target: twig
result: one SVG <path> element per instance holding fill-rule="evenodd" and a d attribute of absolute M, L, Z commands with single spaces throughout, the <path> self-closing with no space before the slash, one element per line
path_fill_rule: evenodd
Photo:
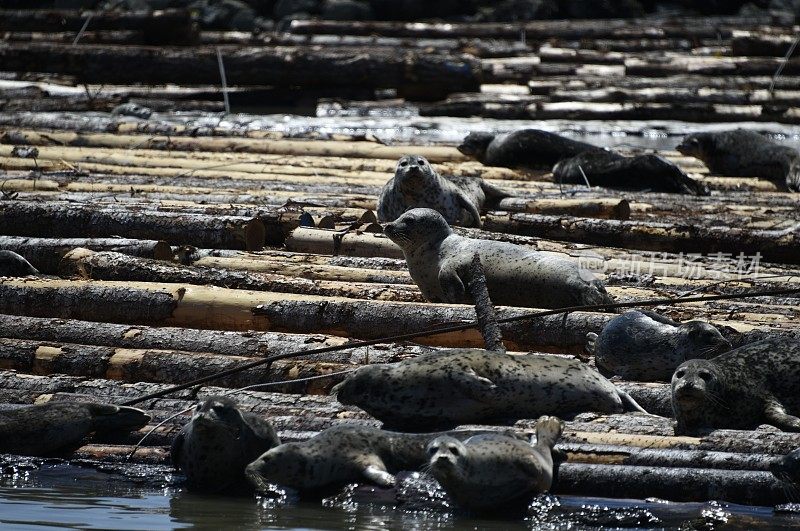
<path fill-rule="evenodd" d="M 578 168 L 584 180 L 587 187 L 587 188 L 591 188 L 591 186 L 587 176 L 584 171 L 580 165 L 578 165 Z"/>
<path fill-rule="evenodd" d="M 800 34 L 798 34 L 790 46 L 786 54 L 781 61 L 773 77 L 768 90 L 771 97 L 773 94 L 775 85 L 778 78 L 780 76 L 788 61 L 797 46 L 800 39 Z"/>
<path fill-rule="evenodd" d="M 76 35 L 72 43 L 73 46 L 77 45 L 79 40 L 86 30 L 88 26 L 94 15 L 94 12 L 89 12 L 89 13 L 83 25 L 79 31 Z"/>
<path fill-rule="evenodd" d="M 222 86 L 222 90 L 224 101 L 225 111 L 226 115 L 230 113 L 230 105 L 228 95 L 227 83 L 225 70 L 220 47 L 216 46 L 216 51 L 218 63 Z"/>

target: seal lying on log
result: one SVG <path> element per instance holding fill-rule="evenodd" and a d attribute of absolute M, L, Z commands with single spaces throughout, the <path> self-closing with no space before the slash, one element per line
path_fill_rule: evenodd
<path fill-rule="evenodd" d="M 672 377 L 672 404 L 677 422 L 676 434 L 691 433 L 706 429 L 726 428 L 735 429 L 753 429 L 766 422 L 786 431 L 800 431 L 800 360 L 800 341 L 783 338 L 774 338 L 747 344 L 708 360 L 694 359 L 687 361 L 679 366 Z"/>
<path fill-rule="evenodd" d="M 269 450 L 247 466 L 245 474 L 248 479 L 259 492 L 270 492 L 269 484 L 275 484 L 303 491 L 317 492 L 343 486 L 349 483 L 366 481 L 382 487 L 392 487 L 395 483 L 395 474 L 401 471 L 417 471 L 427 462 L 426 446 L 429 442 L 444 433 L 424 433 L 412 434 L 393 432 L 360 425 L 339 425 L 324 430 L 306 441 L 286 443 Z M 449 434 L 455 437 L 469 438 L 476 431 L 462 431 Z"/>
<path fill-rule="evenodd" d="M 140 429 L 149 422 L 150 416 L 139 409 L 102 403 L 86 402 L 50 402 L 44 404 L 25 406 L 16 409 L 0 411 L 0 452 L 32 456 L 47 456 L 70 452 L 79 447 L 90 433 L 130 432 Z"/>
<path fill-rule="evenodd" d="M 427 448 L 431 473 L 451 498 L 464 508 L 475 511 L 495 511 L 513 507 L 527 507 L 533 497 L 550 489 L 553 479 L 554 460 L 551 451 L 561 435 L 563 426 L 559 418 L 543 416 L 539 419 L 536 426 L 536 442 L 529 442 L 499 434 L 488 434 L 473 436 L 463 442 L 448 436 L 441 436 L 430 442 Z"/>
<path fill-rule="evenodd" d="M 40 275 L 40 272 L 23 257 L 15 252 L 7 250 L 0 250 L 0 277 L 6 276 L 11 277 L 20 277 L 25 276 Z"/>
<path fill-rule="evenodd" d="M 800 153 L 797 149 L 779 144 L 756 132 L 740 129 L 726 131 L 697 133 L 686 136 L 676 149 L 684 155 L 692 156 L 702 160 L 713 174 L 738 177 L 756 177 L 774 182 L 779 190 L 800 192 Z"/>
<path fill-rule="evenodd" d="M 231 399 L 223 397 L 212 397 L 197 405 L 190 422 L 185 425 L 172 443 L 171 458 L 174 465 L 185 473 L 189 490 L 213 492 L 236 488 L 246 485 L 244 473 L 245 467 L 263 453 L 281 443 L 271 423 L 252 413 L 240 411 Z"/>
<path fill-rule="evenodd" d="M 388 181 L 381 191 L 377 207 L 377 217 L 380 222 L 394 221 L 410 208 L 424 207 L 436 210 L 450 223 L 473 227 L 481 227 L 480 212 L 488 202 L 490 208 L 495 205 L 503 198 L 511 195 L 477 177 L 445 177 L 438 174 L 431 166 L 425 158 L 417 155 L 407 155 L 400 158 L 393 178 Z"/>
<path fill-rule="evenodd" d="M 643 310 L 631 310 L 609 321 L 599 335 L 594 333 L 587 334 L 586 350 L 595 355 L 595 362 L 601 373 L 607 376 L 617 375 L 626 380 L 643 381 L 669 381 L 676 368 L 687 359 L 713 357 L 730 350 L 731 345 L 712 324 L 700 321 L 691 321 L 681 324 L 651 311 Z"/>
<path fill-rule="evenodd" d="M 525 129 L 503 134 L 496 134 L 484 132 L 471 132 L 457 148 L 462 154 L 473 158 L 488 166 L 494 166 L 546 170 L 550 170 L 554 164 L 563 159 L 571 157 L 588 150 L 597 150 L 597 146 L 567 138 L 557 134 L 535 129 Z"/>
<path fill-rule="evenodd" d="M 395 221 L 386 225 L 384 233 L 403 250 L 411 276 L 427 300 L 436 302 L 471 303 L 464 287 L 467 283 L 469 267 L 474 256 L 478 254 L 483 268 L 490 297 L 494 304 L 538 308 L 556 308 L 577 305 L 603 304 L 613 302 L 601 281 L 593 278 L 590 272 L 579 269 L 578 263 L 549 253 L 533 251 L 511 243 L 467 238 L 454 234 L 441 214 L 431 209 L 417 208 L 408 211 Z"/>
<path fill-rule="evenodd" d="M 581 153 L 573 157 L 559 161 L 552 169 L 554 180 L 559 183 L 572 184 L 583 184 L 588 180 L 590 185 L 614 189 L 686 194 L 704 196 L 710 193 L 707 187 L 689 176 L 675 164 L 657 155 L 647 154 L 628 157 L 607 149 L 592 149 Z"/>
<path fill-rule="evenodd" d="M 363 366 L 350 374 L 332 389 L 340 403 L 357 406 L 384 423 L 385 428 L 413 431 L 449 429 L 460 424 L 504 422 L 550 414 L 568 418 L 582 412 L 617 413 L 627 411 L 645 412 L 630 396 L 587 365 L 577 360 L 555 355 L 513 355 L 477 349 L 451 349 L 432 353 L 395 363 Z"/>

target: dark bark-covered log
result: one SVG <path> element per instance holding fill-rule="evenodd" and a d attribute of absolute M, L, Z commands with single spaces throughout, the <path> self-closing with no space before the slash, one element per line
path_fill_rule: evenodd
<path fill-rule="evenodd" d="M 770 472 L 760 471 L 726 470 L 612 465 L 593 465 L 565 463 L 559 468 L 558 481 L 553 490 L 554 494 L 565 494 L 619 498 L 640 499 L 651 497 L 676 501 L 721 500 L 742 504 L 771 506 L 789 501 L 781 481 L 775 478 Z"/>
<path fill-rule="evenodd" d="M 89 27 L 93 30 L 131 30 L 141 32 L 144 44 L 188 44 L 198 41 L 198 29 L 189 10 L 177 9 L 151 11 L 110 11 L 82 12 L 78 10 L 0 10 L 0 31 L 9 31 L 58 32 L 71 31 L 74 39 L 85 23 L 87 18 L 91 16 Z"/>
<path fill-rule="evenodd" d="M 567 443 L 560 443 L 558 449 L 567 452 L 569 463 L 641 466 L 688 468 L 705 468 L 731 470 L 755 470 L 766 471 L 779 456 L 755 453 L 737 453 L 664 448 L 666 449 L 655 449 L 625 446 L 599 445 Z"/>
<path fill-rule="evenodd" d="M 297 34 L 366 35 L 425 38 L 436 38 L 469 37 L 519 39 L 523 31 L 526 39 L 546 41 L 553 38 L 574 39 L 617 38 L 635 39 L 659 37 L 672 38 L 706 38 L 711 39 L 730 38 L 733 29 L 740 29 L 747 24 L 741 17 L 719 17 L 691 18 L 671 17 L 667 18 L 588 20 L 545 20 L 520 23 L 438 23 L 366 22 L 315 20 L 293 20 L 288 31 Z M 755 27 L 758 23 L 757 17 L 746 20 Z M 766 15 L 764 23 L 776 20 Z"/>
<path fill-rule="evenodd" d="M 480 82 L 479 64 L 472 56 L 419 53 L 400 50 L 390 52 L 354 55 L 347 51 L 325 50 L 314 51 L 299 47 L 251 48 L 222 49 L 227 80 L 230 85 L 267 85 L 281 87 L 349 87 L 396 88 L 402 93 L 417 99 L 437 99 L 453 92 L 478 89 Z M 217 84 L 220 78 L 216 50 L 212 47 L 194 47 L 189 49 L 91 45 L 68 47 L 43 43 L 5 43 L 0 46 L 0 61 L 6 71 L 41 71 L 75 76 L 82 83 L 136 83 Z"/>
<path fill-rule="evenodd" d="M 56 318 L 43 318 L 0 314 L 0 337 L 63 343 L 78 343 L 86 345 L 112 346 L 133 349 L 161 349 L 200 352 L 247 357 L 280 355 L 305 349 L 319 348 L 345 344 L 349 339 L 333 336 L 292 334 L 268 332 L 241 332 L 168 327 L 154 327 L 84 321 Z M 368 347 L 349 348 L 341 351 L 305 356 L 299 359 L 347 364 L 389 363 L 430 352 L 430 348 L 414 345 L 387 344 Z"/>
<path fill-rule="evenodd" d="M 503 199 L 499 202 L 498 210 L 505 210 L 515 212 L 523 212 L 546 215 L 567 215 L 594 218 L 628 220 L 632 214 L 629 199 L 603 198 L 598 199 L 590 198 L 585 199 L 555 198 L 550 199 L 544 198 L 532 199 L 512 197 Z"/>
<path fill-rule="evenodd" d="M 173 245 L 193 245 L 199 247 L 212 247 L 255 250 L 263 248 L 268 232 L 262 220 L 252 218 L 171 213 L 98 207 L 90 204 L 39 203 L 20 201 L 5 201 L 0 204 L 0 224 L 5 235 L 41 237 L 123 237 L 137 239 L 164 240 Z M 270 240 L 279 239 L 274 226 L 270 226 Z"/>
<path fill-rule="evenodd" d="M 589 244 L 630 248 L 643 250 L 690 253 L 729 253 L 735 256 L 742 252 L 746 256 L 755 256 L 758 252 L 763 260 L 795 264 L 800 263 L 800 235 L 794 230 L 750 230 L 727 227 L 702 227 L 690 225 L 632 221 L 603 220 L 583 218 L 571 218 L 525 214 L 510 214 L 504 217 L 488 214 L 483 225 L 486 230 Z"/>
<path fill-rule="evenodd" d="M 0 236 L 0 249 L 11 250 L 23 256 L 44 274 L 57 274 L 61 259 L 69 252 L 77 247 L 100 251 L 111 251 L 131 256 L 160 260 L 171 260 L 173 256 L 170 246 L 164 240 L 144 240 L 113 238 L 43 238 L 8 236 Z"/>
<path fill-rule="evenodd" d="M 781 63 L 782 59 L 775 57 L 728 57 L 710 58 L 674 57 L 665 59 L 630 59 L 626 61 L 625 72 L 626 76 L 660 77 L 688 74 L 714 76 L 763 76 L 772 75 Z M 797 75 L 800 71 L 800 60 L 795 58 L 787 61 L 783 71 L 788 75 Z"/>
<path fill-rule="evenodd" d="M 760 56 L 783 57 L 788 53 L 794 39 L 794 35 L 788 34 L 780 34 L 774 35 L 755 32 L 743 31 L 734 31 L 731 43 L 732 55 L 737 56 Z M 793 57 L 797 56 L 800 52 L 796 49 L 792 56 Z"/>
<path fill-rule="evenodd" d="M 248 271 L 233 271 L 211 267 L 168 264 L 112 252 L 95 253 L 86 249 L 75 249 L 65 256 L 59 268 L 59 275 L 63 277 L 116 281 L 128 280 L 145 282 L 207 284 L 226 288 L 339 297 L 348 297 L 373 300 L 385 300 L 411 302 L 425 302 L 417 287 L 410 285 L 393 285 L 357 282 L 319 280 Z"/>
<path fill-rule="evenodd" d="M 248 357 L 156 349 L 133 349 L 0 338 L 0 369 L 9 369 L 41 375 L 61 374 L 94 378 L 105 378 L 127 382 L 146 382 L 179 384 L 239 366 L 249 361 Z M 270 382 L 276 382 L 320 376 L 355 368 L 344 364 L 295 359 L 277 362 L 237 373 L 214 381 L 215 385 L 226 387 L 242 387 Z M 328 394 L 332 386 L 342 380 L 343 375 L 270 387 L 272 392 L 289 392 L 305 394 Z"/>
<path fill-rule="evenodd" d="M 56 317 L 117 323 L 165 325 L 226 330 L 265 330 L 304 333 L 327 333 L 365 339 L 373 339 L 429 329 L 434 326 L 474 321 L 474 310 L 471 306 L 376 301 L 352 300 L 329 297 L 248 291 L 195 285 L 131 282 L 0 279 L 0 313 L 41 317 Z M 557 315 L 501 325 L 509 350 L 540 348 L 549 351 L 582 353 L 587 332 L 598 333 L 613 315 L 575 311 L 566 317 Z M 419 343 L 449 347 L 482 347 L 483 341 L 476 329 L 433 335 L 418 339 Z M 497 310 L 500 318 L 530 314 L 532 310 L 506 307 Z"/>

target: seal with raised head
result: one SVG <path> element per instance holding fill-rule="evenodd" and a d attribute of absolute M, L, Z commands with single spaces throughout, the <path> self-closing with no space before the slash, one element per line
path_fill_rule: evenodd
<path fill-rule="evenodd" d="M 253 413 L 240 411 L 231 399 L 224 397 L 212 397 L 198 404 L 189 423 L 184 426 L 173 442 L 171 449 L 172 463 L 185 473 L 190 490 L 213 492 L 236 489 L 247 484 L 244 474 L 245 467 L 264 452 L 280 444 L 278 436 L 270 423 Z"/>
<path fill-rule="evenodd" d="M 646 381 L 669 381 L 676 368 L 686 360 L 696 358 L 711 358 L 729 350 L 731 345 L 712 324 L 701 321 L 689 321 L 681 324 L 651 311 L 643 310 L 631 310 L 609 321 L 599 335 L 594 333 L 587 333 L 586 350 L 595 355 L 595 362 L 600 372 L 607 376 L 619 376 L 625 380 Z"/>
<path fill-rule="evenodd" d="M 17 253 L 7 250 L 0 250 L 0 276 L 16 277 L 40 275 L 40 272 L 23 257 Z"/>
<path fill-rule="evenodd" d="M 776 478 L 796 488 L 800 488 L 800 447 L 771 463 L 769 469 Z"/>
<path fill-rule="evenodd" d="M 524 129 L 504 134 L 496 134 L 484 132 L 473 132 L 468 135 L 457 148 L 462 154 L 473 158 L 488 166 L 550 170 L 554 164 L 563 159 L 573 157 L 585 151 L 600 149 L 596 146 L 575 140 L 557 134 L 535 129 Z"/>
<path fill-rule="evenodd" d="M 494 511 L 514 507 L 525 507 L 533 497 L 550 489 L 553 479 L 554 460 L 551 453 L 562 432 L 562 422 L 556 417 L 542 416 L 536 424 L 536 441 L 529 442 L 499 434 L 476 435 L 462 442 L 452 437 L 446 436 L 439 437 L 430 442 L 427 448 L 430 472 L 453 500 L 463 508 L 476 511 Z"/>
<path fill-rule="evenodd" d="M 613 302 L 601 281 L 592 277 L 590 271 L 582 271 L 576 262 L 551 253 L 530 250 L 512 243 L 467 238 L 454 234 L 443 217 L 432 209 L 417 208 L 408 211 L 395 221 L 385 226 L 384 233 L 402 249 L 412 278 L 426 299 L 433 302 L 472 303 L 465 288 L 469 280 L 469 267 L 475 254 L 479 255 L 491 301 L 497 305 L 503 305 L 542 308 L 555 308 L 579 305 L 605 304 Z"/>
<path fill-rule="evenodd" d="M 480 212 L 488 202 L 494 205 L 509 194 L 487 183 L 479 177 L 443 177 L 435 171 L 425 158 L 418 155 L 407 155 L 400 158 L 393 178 L 388 181 L 381 191 L 377 207 L 377 216 L 379 221 L 394 221 L 410 208 L 424 207 L 436 210 L 451 224 L 477 227 L 481 226 Z"/>
<path fill-rule="evenodd" d="M 675 164 L 657 155 L 646 154 L 627 157 L 608 149 L 593 149 L 581 153 L 573 157 L 562 160 L 555 165 L 552 170 L 554 180 L 558 183 L 575 184 L 584 184 L 587 180 L 591 186 L 598 186 L 613 189 L 688 194 L 701 196 L 710 195 L 707 187 L 689 176 Z"/>
<path fill-rule="evenodd" d="M 708 360 L 694 359 L 686 361 L 677 368 L 671 382 L 673 408 L 677 422 L 676 433 L 689 433 L 709 429 L 725 428 L 734 429 L 753 429 L 760 424 L 770 424 L 787 431 L 800 431 L 800 370 L 800 341 L 783 338 L 772 338 L 744 345 Z"/>
<path fill-rule="evenodd" d="M 384 487 L 394 486 L 396 472 L 418 470 L 426 461 L 425 449 L 428 442 L 440 434 L 409 434 L 393 432 L 360 425 L 339 425 L 325 430 L 305 441 L 286 443 L 268 451 L 247 466 L 246 476 L 258 491 L 267 491 L 270 483 L 288 487 L 302 491 L 315 491 L 343 486 L 349 483 L 365 481 Z"/>
<path fill-rule="evenodd" d="M 80 446 L 90 433 L 111 433 L 135 431 L 146 425 L 151 418 L 140 409 L 103 403 L 85 402 L 49 402 L 47 403 L 20 407 L 13 409 L 0 411 L 0 452 L 33 456 L 45 456 L 71 452 Z"/>
<path fill-rule="evenodd" d="M 514 355 L 477 349 L 449 349 L 394 363 L 363 366 L 347 375 L 345 379 L 332 389 L 340 403 L 357 406 L 383 422 L 386 428 L 412 431 L 449 429 L 460 424 L 504 422 L 550 414 L 567 417 L 584 412 L 617 413 L 625 411 L 645 412 L 630 396 L 586 364 L 568 357 L 542 354 Z"/>
<path fill-rule="evenodd" d="M 800 153 L 797 149 L 779 144 L 756 132 L 741 129 L 727 131 L 694 133 L 685 137 L 676 149 L 682 154 L 695 157 L 704 162 L 712 174 L 737 177 L 756 177 L 774 182 L 779 190 L 800 192 Z"/>

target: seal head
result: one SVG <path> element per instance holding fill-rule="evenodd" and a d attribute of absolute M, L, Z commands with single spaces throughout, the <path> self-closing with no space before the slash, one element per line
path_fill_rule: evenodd
<path fill-rule="evenodd" d="M 793 487 L 800 488 L 800 447 L 771 463 L 769 469 L 775 477 Z"/>
<path fill-rule="evenodd" d="M 489 146 L 494 139 L 496 135 L 486 132 L 471 132 L 464 139 L 461 144 L 457 147 L 458 151 L 467 156 L 472 157 L 481 162 L 485 162 L 486 152 Z"/>

